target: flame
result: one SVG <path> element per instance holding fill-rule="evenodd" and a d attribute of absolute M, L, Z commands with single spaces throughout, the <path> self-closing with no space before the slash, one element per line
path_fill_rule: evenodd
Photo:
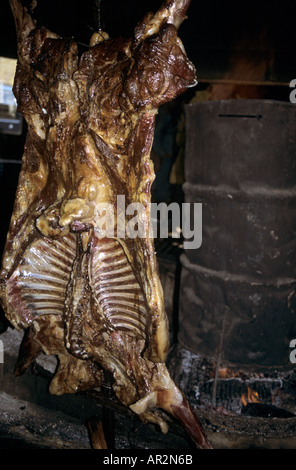
<path fill-rule="evenodd" d="M 247 391 L 248 391 L 247 396 L 246 398 L 246 394 L 242 394 L 241 399 L 242 402 L 245 407 L 248 403 L 260 403 L 258 392 L 253 390 L 248 386 L 247 387 Z"/>

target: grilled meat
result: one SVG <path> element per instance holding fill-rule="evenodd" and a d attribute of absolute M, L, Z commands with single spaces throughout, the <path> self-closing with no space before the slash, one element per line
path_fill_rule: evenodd
<path fill-rule="evenodd" d="M 110 39 L 106 33 L 99 31 L 92 36 L 89 49 L 79 57 L 77 45 L 73 39 L 62 38 L 43 27 L 39 28 L 19 0 L 10 0 L 15 19 L 18 38 L 18 60 L 14 89 L 19 109 L 29 126 L 14 207 L 4 253 L 0 281 L 1 302 L 12 325 L 26 330 L 19 360 L 16 366 L 16 374 L 23 373 L 40 352 L 59 357 L 59 366 L 50 386 L 50 392 L 56 394 L 71 393 L 101 386 L 104 370 L 113 373 L 115 393 L 121 402 L 147 421 L 158 423 L 163 431 L 167 431 L 167 423 L 158 409 L 162 409 L 180 419 L 199 447 L 206 448 L 210 446 L 190 406 L 171 378 L 165 364 L 168 347 L 168 326 L 149 223 L 150 190 L 154 175 L 150 152 L 153 140 L 155 116 L 160 105 L 172 99 L 196 83 L 194 66 L 187 58 L 176 30 L 185 17 L 190 0 L 167 0 L 156 14 L 149 13 L 137 26 L 132 39 Z M 124 197 L 125 204 L 140 203 L 143 209 L 141 218 L 144 236 L 135 238 L 121 235 L 128 222 L 128 217 L 118 212 L 118 196 Z M 113 235 L 108 237 L 103 229 L 104 216 L 111 206 L 113 210 Z"/>

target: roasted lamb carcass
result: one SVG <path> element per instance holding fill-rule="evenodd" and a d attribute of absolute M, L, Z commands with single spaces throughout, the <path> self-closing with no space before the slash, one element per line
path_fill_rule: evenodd
<path fill-rule="evenodd" d="M 26 330 L 15 372 L 19 374 L 25 371 L 40 352 L 58 356 L 59 366 L 50 386 L 50 392 L 55 394 L 72 393 L 100 386 L 105 370 L 113 374 L 115 392 L 120 401 L 146 421 L 158 423 L 164 432 L 168 428 L 161 409 L 179 419 L 200 448 L 211 448 L 190 405 L 172 380 L 165 364 L 168 347 L 168 327 L 149 220 L 150 189 L 154 176 L 150 155 L 153 138 L 155 117 L 159 106 L 175 97 L 196 82 L 194 67 L 187 58 L 176 31 L 185 17 L 190 0 L 167 0 L 156 14 L 149 14 L 137 25 L 133 39 L 110 39 L 102 30 L 92 36 L 89 49 L 79 57 L 75 40 L 62 38 L 43 27 L 38 28 L 31 16 L 18 0 L 10 0 L 18 36 L 18 62 L 14 86 L 18 107 L 29 127 L 14 208 L 3 258 L 0 289 L 2 305 L 12 326 Z M 142 236 L 130 237 L 125 232 L 128 216 L 117 209 L 120 196 L 126 205 L 141 203 Z M 103 228 L 104 213 L 111 207 L 113 211 L 113 235 L 108 234 Z"/>

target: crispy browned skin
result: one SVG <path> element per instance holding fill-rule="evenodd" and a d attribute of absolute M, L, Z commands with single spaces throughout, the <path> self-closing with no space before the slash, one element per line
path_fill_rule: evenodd
<path fill-rule="evenodd" d="M 16 328 L 29 329 L 21 349 L 22 353 L 15 371 L 21 374 L 41 351 L 59 356 L 59 368 L 51 383 L 50 392 L 59 394 L 94 388 L 101 384 L 103 370 L 111 371 L 115 380 L 114 389 L 117 397 L 143 419 L 158 423 L 165 432 L 168 426 L 157 408 L 162 408 L 182 421 L 197 444 L 204 449 L 210 447 L 200 426 L 185 398 L 171 379 L 165 364 L 168 347 L 168 328 L 153 242 L 149 234 L 149 215 L 150 189 L 154 176 L 150 155 L 153 138 L 155 117 L 158 107 L 196 83 L 195 69 L 187 58 L 176 30 L 185 17 L 190 0 L 168 0 L 155 15 L 149 13 L 136 28 L 133 39 L 109 39 L 107 34 L 101 31 L 92 36 L 89 49 L 79 59 L 76 42 L 61 38 L 44 28 L 38 29 L 31 17 L 18 0 L 10 0 L 16 23 L 18 38 L 18 63 L 14 87 L 19 109 L 28 123 L 28 133 L 13 213 L 4 254 L 0 282 L 1 299 L 7 317 Z M 124 195 L 127 203 L 140 202 L 145 209 L 143 216 L 146 237 L 142 238 L 117 238 L 116 197 Z M 101 207 L 108 204 L 115 208 L 115 235 L 111 238 L 101 237 Z"/>

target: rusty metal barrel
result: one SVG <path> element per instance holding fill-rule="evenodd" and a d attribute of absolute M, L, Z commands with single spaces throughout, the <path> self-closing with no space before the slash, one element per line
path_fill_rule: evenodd
<path fill-rule="evenodd" d="M 179 319 L 179 343 L 189 350 L 206 358 L 216 361 L 218 356 L 226 365 L 242 369 L 254 370 L 287 369 L 294 367 L 289 358 L 291 340 L 296 338 L 296 131 L 296 105 L 272 100 L 231 100 L 188 104 L 185 111 L 186 135 L 185 180 L 184 188 L 185 202 L 202 204 L 202 245 L 197 249 L 186 249 L 181 258 L 182 272 L 180 286 Z"/>

